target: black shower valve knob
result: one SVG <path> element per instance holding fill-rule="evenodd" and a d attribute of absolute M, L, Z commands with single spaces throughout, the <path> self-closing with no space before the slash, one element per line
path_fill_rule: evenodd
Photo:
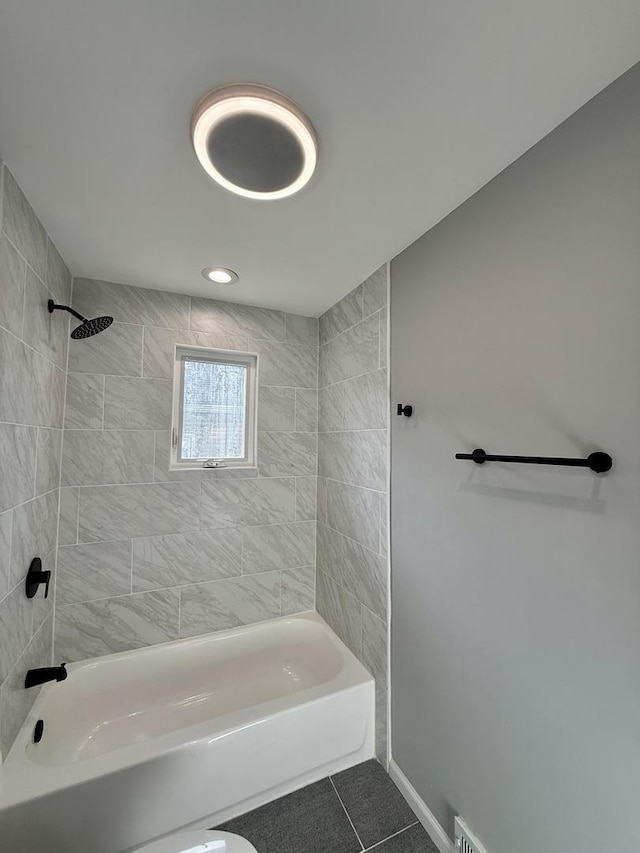
<path fill-rule="evenodd" d="M 47 570 L 42 570 L 42 563 L 41 558 L 37 557 L 32 560 L 26 577 L 25 586 L 25 591 L 27 598 L 34 598 L 40 585 L 45 584 L 45 589 L 44 598 L 48 597 L 51 575 L 51 571 Z"/>
<path fill-rule="evenodd" d="M 403 415 L 406 417 L 411 417 L 413 412 L 413 406 L 408 404 L 406 405 L 399 403 L 397 405 L 397 415 L 399 416 Z"/>

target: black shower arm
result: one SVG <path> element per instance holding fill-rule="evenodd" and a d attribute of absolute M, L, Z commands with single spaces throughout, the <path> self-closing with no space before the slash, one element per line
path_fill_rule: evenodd
<path fill-rule="evenodd" d="M 65 305 L 57 304 L 52 300 L 48 300 L 48 309 L 50 314 L 55 310 L 66 310 L 78 319 L 84 323 L 87 319 L 70 307 Z"/>

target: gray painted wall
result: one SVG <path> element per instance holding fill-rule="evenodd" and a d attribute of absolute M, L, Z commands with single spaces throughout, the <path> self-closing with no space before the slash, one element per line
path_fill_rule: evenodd
<path fill-rule="evenodd" d="M 640 796 L 640 92 L 639 65 L 598 96 L 392 263 L 392 398 L 415 404 L 415 417 L 392 421 L 392 709 L 394 758 L 450 835 L 454 813 L 462 814 L 492 853 L 600 853 L 604 850 L 640 849 L 637 815 Z M 582 456 L 599 447 L 615 456 L 614 472 L 602 478 L 581 470 L 454 462 L 454 453 L 479 446 L 490 452 Z"/>
<path fill-rule="evenodd" d="M 314 608 L 316 520 L 318 319 L 88 279 L 73 280 L 73 306 L 85 316 L 113 315 L 114 325 L 94 338 L 70 342 L 64 436 L 55 631 L 55 655 L 65 660 L 76 660 L 255 622 Z M 169 455 L 173 358 L 175 343 L 254 351 L 260 354 L 258 433 L 258 469 L 169 472 Z"/>
<path fill-rule="evenodd" d="M 24 690 L 24 674 L 29 668 L 51 664 L 51 653 L 61 446 L 69 316 L 61 312 L 48 314 L 47 299 L 68 302 L 71 285 L 71 274 L 8 169 L 0 164 L 0 423 L 0 751 L 6 756 L 39 690 Z M 43 561 L 43 567 L 54 573 L 50 596 L 44 601 L 42 588 L 31 601 L 24 594 L 24 579 L 31 560 L 38 555 Z"/>
<path fill-rule="evenodd" d="M 376 710 L 377 752 L 380 759 L 386 761 L 388 650 L 388 624 L 387 467 L 388 445 L 387 342 L 388 311 L 387 302 L 388 272 L 386 264 L 320 317 L 319 398 L 317 607 L 320 613 L 376 678 Z"/>

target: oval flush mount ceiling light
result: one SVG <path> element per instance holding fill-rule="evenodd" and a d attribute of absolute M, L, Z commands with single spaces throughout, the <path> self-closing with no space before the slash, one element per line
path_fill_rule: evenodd
<path fill-rule="evenodd" d="M 317 161 L 317 140 L 312 124 L 297 106 L 284 95 L 268 87 L 256 84 L 234 84 L 214 89 L 201 99 L 194 110 L 191 125 L 191 133 L 195 152 L 203 168 L 218 183 L 232 192 L 253 199 L 280 199 L 294 194 L 307 184 L 314 172 Z"/>
<path fill-rule="evenodd" d="M 214 267 L 208 267 L 202 270 L 202 276 L 207 279 L 215 283 L 226 285 L 231 285 L 237 282 L 239 278 L 238 274 L 227 268 L 218 266 Z"/>

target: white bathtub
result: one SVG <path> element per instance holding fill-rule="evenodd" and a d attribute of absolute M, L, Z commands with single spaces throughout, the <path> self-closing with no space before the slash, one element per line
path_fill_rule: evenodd
<path fill-rule="evenodd" d="M 11 853 L 121 853 L 181 828 L 206 828 L 304 785 L 374 756 L 374 683 L 372 678 L 317 614 L 310 613 L 68 665 L 68 680 L 44 686 L 4 765 L 0 769 L 0 850 Z M 42 742 L 33 744 L 33 728 L 39 717 L 45 721 Z"/>

